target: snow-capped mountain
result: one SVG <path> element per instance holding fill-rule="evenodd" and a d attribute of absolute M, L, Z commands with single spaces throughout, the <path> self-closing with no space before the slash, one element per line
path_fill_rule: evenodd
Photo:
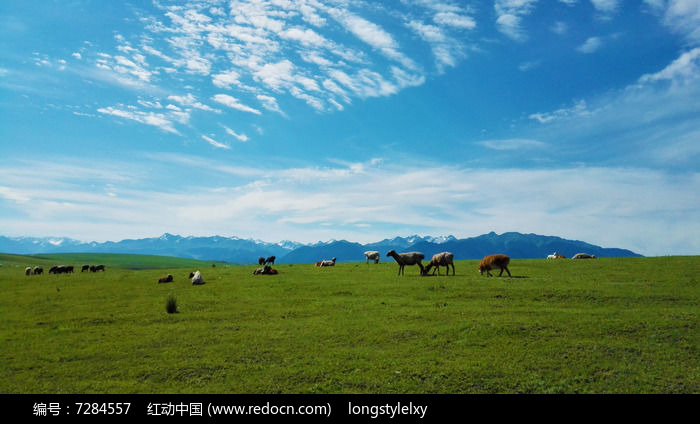
<path fill-rule="evenodd" d="M 0 237 L 0 252 L 18 254 L 59 253 L 124 253 L 172 256 L 208 260 L 226 261 L 234 263 L 256 263 L 259 257 L 276 256 L 279 263 L 308 263 L 336 257 L 338 261 L 364 261 L 364 251 L 377 250 L 384 257 L 389 250 L 406 251 L 420 251 L 429 259 L 433 254 L 445 251 L 451 251 L 457 259 L 478 259 L 493 253 L 504 253 L 514 258 L 542 258 L 556 251 L 569 257 L 581 251 L 599 256 L 641 256 L 628 250 L 612 248 L 604 248 L 579 241 L 568 240 L 557 237 L 515 233 L 496 234 L 492 232 L 477 237 L 458 239 L 453 236 L 419 236 L 397 237 L 373 243 L 362 244 L 341 240 L 331 240 L 307 245 L 287 240 L 273 243 L 235 237 L 214 236 L 202 237 L 190 236 L 184 237 L 167 233 L 155 238 L 128 239 L 117 242 L 81 242 L 70 238 L 54 237 L 35 238 L 31 237 Z"/>

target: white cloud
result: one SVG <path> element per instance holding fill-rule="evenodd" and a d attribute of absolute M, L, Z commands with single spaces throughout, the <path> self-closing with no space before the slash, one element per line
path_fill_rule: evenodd
<path fill-rule="evenodd" d="M 172 95 L 168 96 L 168 99 L 176 102 L 184 106 L 194 107 L 194 108 L 206 111 L 219 113 L 220 111 L 216 110 L 209 106 L 198 101 L 194 95 L 189 93 L 184 96 Z"/>
<path fill-rule="evenodd" d="M 400 49 L 399 44 L 391 34 L 378 25 L 360 16 L 358 16 L 346 10 L 342 10 L 333 8 L 329 8 L 328 13 L 356 37 L 379 51 L 385 56 L 400 63 L 407 68 L 414 70 L 418 68 L 414 61 L 403 54 Z"/>
<path fill-rule="evenodd" d="M 279 100 L 285 95 L 300 99 L 318 111 L 341 110 L 356 97 L 391 96 L 406 88 L 422 84 L 429 77 L 424 70 L 425 63 L 419 63 L 407 53 L 414 54 L 412 46 L 401 47 L 406 36 L 413 42 L 415 38 L 402 27 L 407 26 L 433 51 L 433 73 L 442 73 L 447 67 L 456 67 L 466 56 L 467 44 L 463 34 L 477 27 L 473 8 L 448 1 L 421 1 L 392 8 L 381 6 L 367 8 L 366 4 L 350 2 L 325 3 L 312 0 L 284 0 L 271 2 L 245 1 L 217 2 L 196 2 L 183 5 L 156 3 L 153 14 L 141 14 L 138 19 L 145 31 L 136 35 L 115 35 L 115 53 L 90 54 L 91 44 L 81 50 L 81 58 L 91 58 L 102 76 L 96 72 L 93 78 L 107 80 L 138 90 L 164 93 L 169 83 L 187 87 L 201 82 L 201 75 L 206 77 L 213 88 L 232 91 L 225 94 L 235 98 L 252 95 Z M 526 15 L 529 6 L 512 1 L 500 1 L 519 17 Z M 218 112 L 199 102 L 186 107 Z M 278 107 L 261 99 L 265 108 L 279 112 Z M 253 113 L 254 108 L 248 106 L 244 110 Z M 341 73 L 348 77 L 340 81 Z"/>
<path fill-rule="evenodd" d="M 226 106 L 241 111 L 255 114 L 260 116 L 261 112 L 260 111 L 251 107 L 245 105 L 239 102 L 239 100 L 229 95 L 223 94 L 217 94 L 212 97 L 212 101 L 213 100 Z"/>
<path fill-rule="evenodd" d="M 126 110 L 109 106 L 111 107 L 101 108 L 97 109 L 98 112 L 103 114 L 115 116 L 126 119 L 135 121 L 144 124 L 156 127 L 166 132 L 177 134 L 180 133 L 174 128 L 172 120 L 162 113 L 145 112 L 134 110 Z"/>
<path fill-rule="evenodd" d="M 534 149 L 541 149 L 547 147 L 547 143 L 536 140 L 528 139 L 500 139 L 498 140 L 488 140 L 477 142 L 479 144 L 489 149 L 496 150 L 511 150 Z"/>
<path fill-rule="evenodd" d="M 441 12 L 436 14 L 433 18 L 434 22 L 439 25 L 445 25 L 457 28 L 466 29 L 470 30 L 476 28 L 476 21 L 472 18 L 468 16 L 460 15 L 456 13 L 452 12 Z"/>
<path fill-rule="evenodd" d="M 510 38 L 516 41 L 524 41 L 528 38 L 522 27 L 522 22 L 523 18 L 529 15 L 534 7 L 538 0 L 496 0 L 494 6 L 496 14 L 496 25 L 499 31 Z"/>
<path fill-rule="evenodd" d="M 595 52 L 601 48 L 602 44 L 602 39 L 599 37 L 589 37 L 584 43 L 577 48 L 578 51 L 585 54 L 590 54 Z"/>
<path fill-rule="evenodd" d="M 611 14 L 617 11 L 618 7 L 619 7 L 618 2 L 620 0 L 590 0 L 596 10 L 603 13 L 607 14 Z"/>
<path fill-rule="evenodd" d="M 204 135 L 200 136 L 211 145 L 216 148 L 223 149 L 230 149 L 231 147 L 223 143 L 221 143 L 208 136 Z"/>
<path fill-rule="evenodd" d="M 518 65 L 518 69 L 524 72 L 532 70 L 537 68 L 541 65 L 541 61 L 527 61 L 529 62 L 524 62 Z"/>
<path fill-rule="evenodd" d="M 569 27 L 567 23 L 560 21 L 556 21 L 552 26 L 550 30 L 556 34 L 561 35 L 566 34 L 568 31 Z"/>
<path fill-rule="evenodd" d="M 10 187 L 0 186 L 0 197 L 20 204 L 29 203 L 32 199 L 25 192 L 19 191 Z"/>
<path fill-rule="evenodd" d="M 461 44 L 452 38 L 447 36 L 445 32 L 439 27 L 434 25 L 426 24 L 419 21 L 413 20 L 408 22 L 407 26 L 417 33 L 426 43 L 430 44 L 434 55 L 436 59 L 436 63 L 438 72 L 442 72 L 446 66 L 452 67 L 456 66 L 459 58 L 464 57 L 461 48 Z"/>
<path fill-rule="evenodd" d="M 489 232 L 521 231 L 583 240 L 603 246 L 627 248 L 646 255 L 695 254 L 700 250 L 700 241 L 692 236 L 700 231 L 699 200 L 700 176 L 697 172 L 667 173 L 656 170 L 618 167 L 583 167 L 572 169 L 476 169 L 440 166 L 425 162 L 392 166 L 376 160 L 324 167 L 241 169 L 203 158 L 155 155 L 142 163 L 134 162 L 80 165 L 74 173 L 62 166 L 34 167 L 24 163 L 0 167 L 0 201 L 14 214 L 3 220 L 0 232 L 7 233 L 10 225 L 14 232 L 29 234 L 59 228 L 68 236 L 80 239 L 120 239 L 138 235 L 151 236 L 166 232 L 189 234 L 231 234 L 279 240 L 279 234 L 297 241 L 315 241 L 326 236 L 354 240 L 374 241 L 398 233 L 453 234 L 461 238 Z M 148 181 L 162 173 L 162 165 L 173 159 L 185 174 L 226 173 L 228 184 L 199 185 L 190 181 L 169 186 L 167 190 L 148 189 L 140 181 Z M 76 180 L 106 186 L 97 193 L 87 184 L 74 185 Z M 119 178 L 126 171 L 135 181 L 127 185 Z M 201 136 L 205 141 L 219 143 L 210 136 Z M 30 170 L 40 169 L 40 175 L 32 176 Z M 319 228 L 326 224 L 332 225 L 328 232 Z M 161 205 L 169 205 L 167 214 L 163 214 Z M 367 184 L 367 180 L 383 182 L 377 185 Z M 81 226 L 74 218 L 79 211 Z M 241 180 L 231 184 L 231 176 Z"/>
<path fill-rule="evenodd" d="M 547 125 L 537 126 L 526 137 L 557 144 L 561 148 L 552 151 L 561 163 L 564 158 L 575 163 L 581 160 L 602 163 L 614 162 L 641 165 L 680 172 L 696 169 L 700 154 L 698 141 L 700 122 L 697 100 L 700 96 L 700 53 L 694 49 L 683 53 L 667 66 L 657 72 L 641 76 L 637 82 L 623 89 L 575 102 L 572 107 L 562 108 L 551 112 L 530 114 L 529 118 Z"/>
<path fill-rule="evenodd" d="M 667 26 L 673 31 L 684 36 L 688 41 L 694 45 L 700 44 L 700 2 L 693 0 L 669 0 L 667 3 L 667 8 L 664 15 L 663 22 Z"/>
<path fill-rule="evenodd" d="M 700 46 L 689 51 L 682 53 L 680 57 L 675 60 L 664 69 L 653 74 L 646 74 L 639 78 L 639 82 L 643 84 L 666 80 L 669 81 L 681 82 L 696 79 L 700 76 Z"/>
<path fill-rule="evenodd" d="M 573 116 L 580 117 L 585 117 L 591 115 L 592 112 L 588 110 L 587 105 L 585 100 L 578 100 L 575 105 L 569 108 L 562 108 L 551 112 L 530 114 L 528 118 L 536 120 L 541 123 L 548 123 L 557 120 L 565 119 Z"/>
<path fill-rule="evenodd" d="M 238 140 L 242 142 L 246 142 L 249 141 L 249 137 L 247 135 L 243 134 L 236 133 L 236 132 L 228 127 L 224 126 L 226 133 L 232 136 Z"/>
<path fill-rule="evenodd" d="M 213 84 L 217 87 L 222 88 L 229 88 L 234 85 L 238 85 L 239 83 L 240 74 L 233 70 L 228 70 L 212 76 L 212 80 Z"/>
<path fill-rule="evenodd" d="M 328 40 L 311 29 L 305 28 L 294 27 L 285 30 L 279 33 L 282 38 L 299 42 L 303 45 L 308 46 L 320 46 L 318 47 L 326 46 L 330 44 Z"/>
<path fill-rule="evenodd" d="M 261 103 L 265 109 L 285 115 L 281 109 L 278 104 L 277 99 L 271 96 L 261 95 L 263 94 L 255 96 Z"/>

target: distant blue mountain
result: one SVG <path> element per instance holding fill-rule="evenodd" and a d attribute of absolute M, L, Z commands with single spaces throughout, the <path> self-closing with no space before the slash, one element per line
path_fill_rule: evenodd
<path fill-rule="evenodd" d="M 385 255 L 389 250 L 404 251 L 420 251 L 429 259 L 433 254 L 445 251 L 453 252 L 455 259 L 479 259 L 492 253 L 504 253 L 513 258 L 543 258 L 552 253 L 557 252 L 568 257 L 581 252 L 592 254 L 601 257 L 619 257 L 642 256 L 629 250 L 616 248 L 605 248 L 580 241 L 569 240 L 558 237 L 512 232 L 500 234 L 491 233 L 460 240 L 452 236 L 442 237 L 419 236 L 397 237 L 373 243 L 362 244 L 341 240 L 334 240 L 306 245 L 289 241 L 271 243 L 234 237 L 213 236 L 209 237 L 183 237 L 166 233 L 160 237 L 100 243 L 94 242 L 86 243 L 67 238 L 53 237 L 40 238 L 24 237 L 13 238 L 0 236 L 0 252 L 18 254 L 61 253 L 122 253 L 160 255 L 207 260 L 225 261 L 235 263 L 256 263 L 259 257 L 277 256 L 277 263 L 310 263 L 335 257 L 339 262 L 364 261 L 364 251 L 375 250 L 380 252 L 381 261 L 392 260 Z"/>

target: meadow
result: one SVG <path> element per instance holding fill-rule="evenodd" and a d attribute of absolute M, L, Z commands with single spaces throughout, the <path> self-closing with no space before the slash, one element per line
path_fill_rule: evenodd
<path fill-rule="evenodd" d="M 511 260 L 513 278 L 483 277 L 476 271 L 478 260 L 456 260 L 457 276 L 419 277 L 417 267 L 406 267 L 406 276 L 397 276 L 398 265 L 383 256 L 380 264 L 339 263 L 334 267 L 318 268 L 310 264 L 276 264 L 279 275 L 251 275 L 257 265 L 234 265 L 180 259 L 124 255 L 44 255 L 35 257 L 0 255 L 0 363 L 0 393 L 541 393 L 700 393 L 700 337 L 698 330 L 700 257 L 606 258 L 591 260 Z M 24 276 L 24 266 L 42 265 L 45 271 L 59 262 L 77 266 L 76 274 Z M 105 263 L 105 273 L 79 273 L 82 263 Z M 186 277 L 199 268 L 207 284 L 194 287 Z M 166 300 L 172 295 L 177 301 L 177 313 L 166 313 Z M 158 285 L 158 277 L 172 273 L 175 282 Z"/>

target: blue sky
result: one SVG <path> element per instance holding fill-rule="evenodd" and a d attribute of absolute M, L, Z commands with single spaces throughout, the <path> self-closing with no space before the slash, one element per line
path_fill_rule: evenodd
<path fill-rule="evenodd" d="M 334 239 L 368 242 L 398 235 L 453 235 L 459 238 L 506 231 L 555 235 L 651 255 L 700 254 L 700 0 L 585 0 L 407 1 L 377 2 L 348 0 L 206 1 L 158 1 L 129 2 L 79 1 L 1 2 L 0 20 L 0 234 L 11 236 L 67 236 L 88 242 L 157 236 L 163 233 L 235 236 L 269 241 L 290 240 L 305 242 Z"/>

